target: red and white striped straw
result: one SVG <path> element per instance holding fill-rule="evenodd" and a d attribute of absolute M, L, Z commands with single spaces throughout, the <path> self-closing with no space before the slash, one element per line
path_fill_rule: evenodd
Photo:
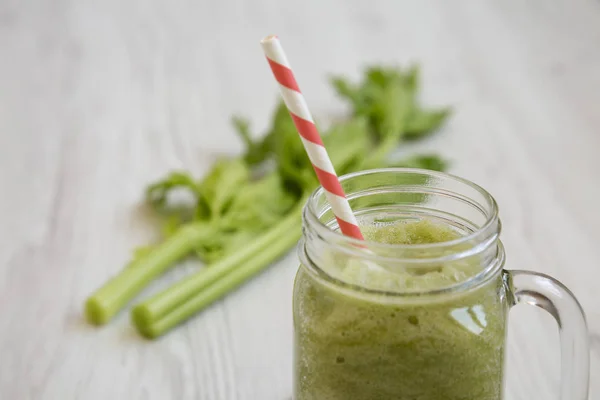
<path fill-rule="evenodd" d="M 296 127 L 319 181 L 324 189 L 326 197 L 337 220 L 343 234 L 357 239 L 364 240 L 356 219 L 354 215 L 317 129 L 305 100 L 300 90 L 285 54 L 277 36 L 272 35 L 263 39 L 261 43 L 268 62 L 275 78 L 279 84 L 281 94 Z"/>

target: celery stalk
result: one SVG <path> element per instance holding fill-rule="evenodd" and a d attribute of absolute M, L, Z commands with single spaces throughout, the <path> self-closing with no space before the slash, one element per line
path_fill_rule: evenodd
<path fill-rule="evenodd" d="M 133 260 L 130 264 L 87 299 L 85 306 L 85 313 L 89 322 L 98 325 L 106 324 L 137 294 L 153 279 L 175 265 L 176 261 L 180 260 L 191 252 L 196 244 L 210 234 L 211 230 L 205 223 L 192 223 L 180 229 L 159 246 L 140 258 Z"/>
<path fill-rule="evenodd" d="M 153 338 L 158 337 L 223 296 L 265 268 L 276 259 L 280 257 L 296 243 L 301 236 L 300 221 L 300 216 L 306 197 L 304 197 L 282 221 L 244 248 L 220 261 L 207 267 L 201 271 L 140 304 L 134 307 L 132 311 L 132 321 L 140 333 L 146 337 Z"/>

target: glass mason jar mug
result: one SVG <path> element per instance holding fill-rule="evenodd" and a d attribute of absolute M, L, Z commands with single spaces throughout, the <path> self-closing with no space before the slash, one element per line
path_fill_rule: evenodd
<path fill-rule="evenodd" d="M 503 400 L 505 344 L 508 309 L 523 302 L 543 308 L 556 318 L 561 332 L 562 367 L 561 400 L 586 400 L 588 395 L 589 353 L 586 323 L 580 306 L 569 290 L 551 277 L 532 272 L 504 270 L 504 250 L 499 239 L 500 224 L 496 202 L 484 189 L 466 180 L 442 173 L 411 169 L 383 169 L 360 172 L 342 177 L 341 181 L 353 210 L 367 234 L 382 233 L 389 240 L 361 242 L 340 234 L 322 188 L 315 191 L 305 207 L 303 218 L 303 237 L 299 249 L 301 263 L 294 285 L 294 400 L 373 400 L 377 399 L 426 400 Z"/>

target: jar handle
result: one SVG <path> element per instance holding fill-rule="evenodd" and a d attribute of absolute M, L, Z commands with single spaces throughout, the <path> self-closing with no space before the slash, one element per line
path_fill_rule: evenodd
<path fill-rule="evenodd" d="M 587 326 L 585 316 L 581 306 L 571 291 L 558 281 L 546 275 L 534 272 L 513 270 L 504 272 L 515 300 L 514 304 L 528 304 L 542 308 L 553 316 L 558 324 L 560 334 L 561 350 L 561 375 L 560 400 L 587 400 L 589 388 L 589 342 Z"/>

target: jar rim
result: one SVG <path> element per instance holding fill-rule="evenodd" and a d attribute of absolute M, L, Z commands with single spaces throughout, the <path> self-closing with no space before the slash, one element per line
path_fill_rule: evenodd
<path fill-rule="evenodd" d="M 497 256 L 490 265 L 471 277 L 455 284 L 438 288 L 430 288 L 421 290 L 409 291 L 400 291 L 379 289 L 366 287 L 356 283 L 347 282 L 333 276 L 315 264 L 310 258 L 307 253 L 304 239 L 302 239 L 298 247 L 298 253 L 301 263 L 300 268 L 306 268 L 308 272 L 324 283 L 333 287 L 337 290 L 342 290 L 352 295 L 371 296 L 380 296 L 394 298 L 400 298 L 404 300 L 421 301 L 425 298 L 435 298 L 467 293 L 477 289 L 483 286 L 492 280 L 502 272 L 505 262 L 505 251 L 502 242 L 498 241 L 497 248 Z"/>
<path fill-rule="evenodd" d="M 442 182 L 457 182 L 471 190 L 475 190 L 474 197 L 482 197 L 483 205 L 458 191 L 441 189 L 441 193 L 431 190 L 430 194 L 454 195 L 458 199 L 475 207 L 484 214 L 485 220 L 468 233 L 450 241 L 422 244 L 392 244 L 367 241 L 365 246 L 365 241 L 346 236 L 340 232 L 331 228 L 327 222 L 322 221 L 321 217 L 330 210 L 329 203 L 323 206 L 324 190 L 321 186 L 313 192 L 305 205 L 303 215 L 305 226 L 304 237 L 298 250 L 301 261 L 309 269 L 335 286 L 350 289 L 360 289 L 361 292 L 381 295 L 407 297 L 430 295 L 440 295 L 466 291 L 476 288 L 488 281 L 503 269 L 504 261 L 504 249 L 499 239 L 500 226 L 498 206 L 493 196 L 480 186 L 466 179 L 450 174 L 428 170 L 412 168 L 383 168 L 356 172 L 339 177 L 341 184 L 356 178 L 376 174 L 412 174 L 438 178 Z M 448 262 L 482 253 L 488 249 L 494 253 L 484 269 L 463 281 L 439 288 L 410 291 L 390 291 L 372 288 L 339 280 L 317 265 L 310 255 L 307 247 L 308 237 L 315 237 L 337 248 L 340 252 L 376 262 L 397 262 L 414 266 Z M 410 256 L 414 250 L 433 256 L 414 258 Z M 460 251 L 454 252 L 450 250 L 465 244 L 470 244 Z M 370 192 L 366 190 L 356 192 L 357 195 L 366 195 Z M 426 185 L 418 185 L 420 189 L 432 188 Z M 381 255 L 391 251 L 394 257 Z M 396 254 L 409 254 L 409 257 L 398 257 Z M 353 199 L 353 193 L 348 193 L 348 200 Z M 437 257 L 436 254 L 445 254 Z M 370 251 L 365 251 L 366 246 Z M 374 185 L 374 191 L 378 186 Z"/>
<path fill-rule="evenodd" d="M 375 174 L 390 173 L 417 174 L 445 179 L 451 179 L 461 183 L 475 190 L 486 200 L 489 211 L 486 215 L 487 219 L 480 227 L 465 235 L 449 241 L 423 244 L 392 244 L 367 241 L 369 248 L 388 250 L 396 250 L 409 249 L 420 250 L 443 249 L 469 242 L 478 241 L 484 241 L 494 234 L 498 234 L 496 226 L 499 222 L 499 211 L 497 203 L 493 196 L 480 186 L 468 180 L 455 175 L 436 171 L 414 168 L 380 168 L 360 171 L 344 175 L 339 177 L 340 183 L 359 177 Z M 319 186 L 309 197 L 303 212 L 304 219 L 309 222 L 318 235 L 324 239 L 346 244 L 355 248 L 363 247 L 365 241 L 347 236 L 336 230 L 332 229 L 320 219 L 319 211 L 315 208 L 319 198 L 325 195 L 323 187 Z"/>

